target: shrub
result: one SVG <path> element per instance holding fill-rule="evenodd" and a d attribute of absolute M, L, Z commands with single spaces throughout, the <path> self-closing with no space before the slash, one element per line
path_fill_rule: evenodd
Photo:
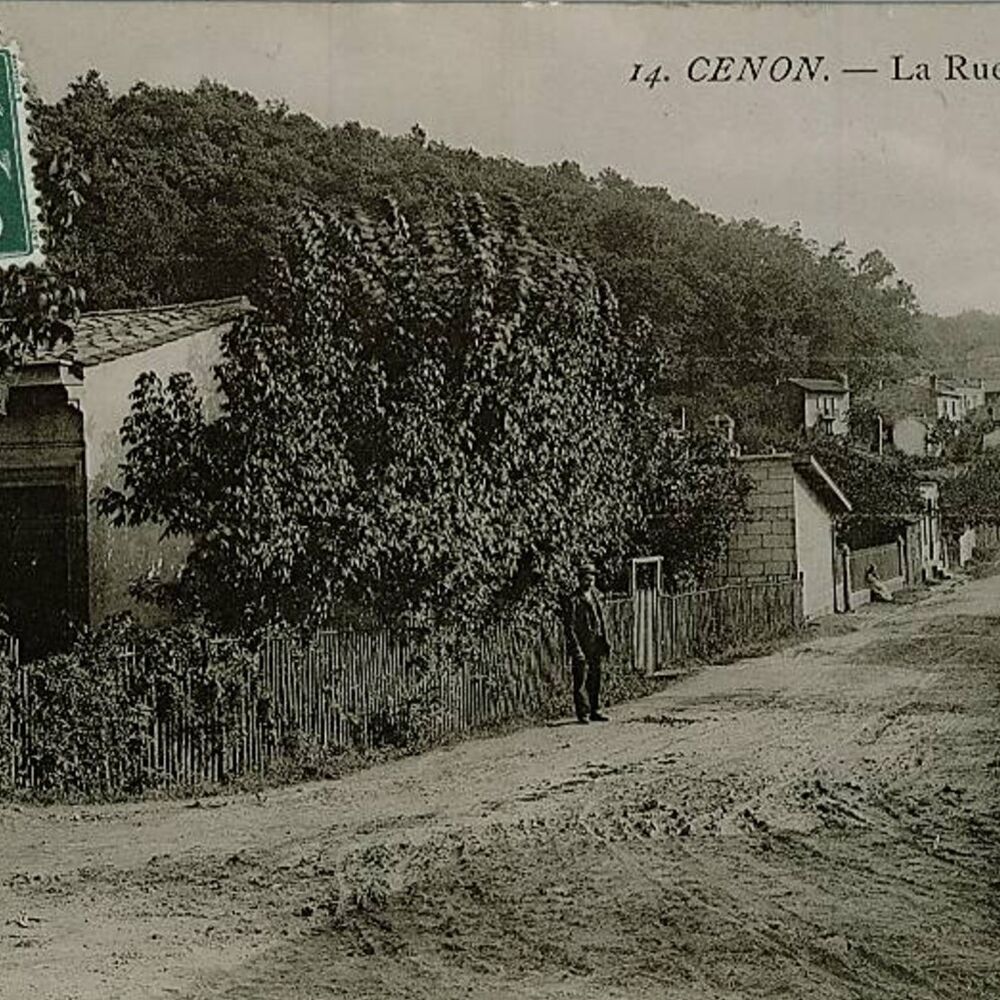
<path fill-rule="evenodd" d="M 141 629 L 127 615 L 110 619 L 97 629 L 81 632 L 69 651 L 22 665 L 27 697 L 18 704 L 22 726 L 29 734 L 18 766 L 30 776 L 32 788 L 43 793 L 97 796 L 141 791 L 162 783 L 150 753 L 154 718 L 170 719 L 175 727 L 185 726 L 192 735 L 192 743 L 210 753 L 223 751 L 226 738 L 235 732 L 248 653 L 231 643 L 219 648 L 206 634 L 191 626 L 154 630 Z"/>

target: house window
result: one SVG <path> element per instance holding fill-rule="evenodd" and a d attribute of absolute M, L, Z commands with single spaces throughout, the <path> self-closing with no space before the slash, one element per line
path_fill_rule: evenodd
<path fill-rule="evenodd" d="M 819 396 L 819 410 L 821 415 L 825 418 L 833 418 L 836 414 L 836 397 L 831 395 Z"/>

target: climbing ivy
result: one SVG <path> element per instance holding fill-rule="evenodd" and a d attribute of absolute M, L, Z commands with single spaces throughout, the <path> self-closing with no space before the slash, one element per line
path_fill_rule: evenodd
<path fill-rule="evenodd" d="M 541 243 L 528 232 L 515 203 L 494 214 L 475 196 L 458 199 L 447 223 L 412 224 L 391 204 L 381 222 L 316 208 L 301 215 L 254 299 L 258 309 L 227 334 L 218 379 L 224 404 L 219 419 L 208 420 L 189 376 L 141 378 L 122 434 L 127 451 L 119 487 L 105 491 L 100 508 L 118 523 L 159 522 L 167 532 L 197 539 L 181 580 L 158 595 L 197 610 L 226 627 L 323 620 L 346 607 L 366 607 L 394 619 L 458 614 L 467 620 L 538 613 L 571 581 L 573 562 L 584 554 L 613 571 L 635 547 L 652 544 L 650 511 L 662 514 L 664 472 L 673 490 L 687 480 L 698 498 L 718 485 L 680 454 L 649 462 L 657 418 L 648 401 L 656 372 L 637 361 L 640 326 L 624 327 L 613 295 L 582 262 Z M 699 538 L 726 530 L 714 507 Z"/>

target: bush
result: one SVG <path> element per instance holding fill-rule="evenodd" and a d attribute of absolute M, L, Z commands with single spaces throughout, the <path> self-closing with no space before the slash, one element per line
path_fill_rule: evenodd
<path fill-rule="evenodd" d="M 12 719 L 15 695 L 15 664 L 12 657 L 7 634 L 0 630 L 0 793 L 8 791 L 12 783 L 14 754 L 15 745 L 10 727 L 6 721 Z"/>
<path fill-rule="evenodd" d="M 222 647 L 192 625 L 152 631 L 139 628 L 127 615 L 109 619 L 96 630 L 81 632 L 69 651 L 25 664 L 21 667 L 27 697 L 18 704 L 21 725 L 27 736 L 19 766 L 32 788 L 44 794 L 101 796 L 139 792 L 163 783 L 150 751 L 155 719 L 170 719 L 173 726 L 188 728 L 194 745 L 209 753 L 222 751 L 236 729 L 248 652 L 230 643 Z M 8 669 L 7 702 L 11 698 Z"/>

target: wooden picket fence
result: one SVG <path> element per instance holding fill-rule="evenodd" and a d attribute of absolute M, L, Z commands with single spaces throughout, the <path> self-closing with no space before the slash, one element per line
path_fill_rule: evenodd
<path fill-rule="evenodd" d="M 660 596 L 660 614 L 662 625 L 659 663 L 666 665 L 710 656 L 721 651 L 768 639 L 802 625 L 802 584 L 800 580 L 784 579 L 765 579 L 758 581 L 748 581 L 699 591 Z"/>
<path fill-rule="evenodd" d="M 150 682 L 141 656 L 127 650 L 118 659 L 120 690 L 138 706 L 142 726 L 135 750 L 108 763 L 99 786 L 109 792 L 155 787 L 186 787 L 261 772 L 278 759 L 334 749 L 429 743 L 518 717 L 568 710 L 569 676 L 560 624 L 556 622 L 532 636 L 500 624 L 452 649 L 438 662 L 428 655 L 428 633 L 417 630 L 337 629 L 319 631 L 308 641 L 292 636 L 271 636 L 253 656 L 244 655 L 216 693 L 205 694 L 206 665 L 226 657 L 236 644 L 226 641 L 203 644 L 201 669 L 176 667 L 169 690 Z M 787 630 L 800 622 L 801 592 L 797 582 L 785 580 L 658 597 L 660 665 L 697 657 Z M 6 724 L 12 746 L 7 784 L 27 789 L 45 783 L 36 750 L 41 735 L 32 731 L 34 689 L 29 671 L 17 662 L 16 640 L 0 647 L 13 674 L 13 695 Z M 620 597 L 607 600 L 606 609 L 615 669 L 635 669 L 634 598 Z"/>

